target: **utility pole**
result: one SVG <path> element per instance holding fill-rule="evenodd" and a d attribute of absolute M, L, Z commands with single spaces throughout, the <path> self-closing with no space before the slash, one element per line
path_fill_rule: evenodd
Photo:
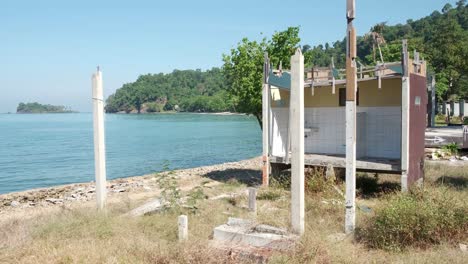
<path fill-rule="evenodd" d="M 346 148 L 346 198 L 345 205 L 346 209 L 345 218 L 345 233 L 349 234 L 353 232 L 355 228 L 355 221 L 356 171 L 356 104 L 355 100 L 357 88 L 357 76 L 356 53 L 356 31 L 353 25 L 353 21 L 355 18 L 355 0 L 347 0 L 347 10 L 346 14 L 347 20 L 347 43 L 346 66 Z"/>
<path fill-rule="evenodd" d="M 95 168 L 96 197 L 98 210 L 104 209 L 106 201 L 106 170 L 105 147 L 104 118 L 103 84 L 102 79 L 102 73 L 98 67 L 96 73 L 92 75 L 92 89 L 93 111 L 94 142 Z"/>

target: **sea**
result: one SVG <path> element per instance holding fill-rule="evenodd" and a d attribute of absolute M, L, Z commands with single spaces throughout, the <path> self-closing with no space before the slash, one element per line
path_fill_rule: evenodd
<path fill-rule="evenodd" d="M 105 114 L 105 125 L 107 178 L 111 179 L 142 175 L 168 170 L 197 167 L 241 160 L 255 157 L 261 154 L 261 130 L 255 117 L 241 115 L 225 115 L 178 113 L 164 114 Z M 50 186 L 94 181 L 93 117 L 91 113 L 69 113 L 67 114 L 0 114 L 0 194 Z"/>

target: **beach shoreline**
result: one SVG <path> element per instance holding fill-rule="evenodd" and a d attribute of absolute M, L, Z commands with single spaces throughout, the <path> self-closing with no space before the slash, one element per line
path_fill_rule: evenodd
<path fill-rule="evenodd" d="M 180 190 L 188 190 L 195 187 L 203 180 L 209 180 L 215 182 L 225 181 L 230 178 L 239 178 L 256 183 L 260 182 L 261 157 L 256 157 L 251 159 L 186 169 L 174 170 L 116 179 L 108 180 L 107 187 L 108 199 L 124 194 L 128 196 L 155 196 L 159 195 L 159 187 L 157 181 L 157 175 L 172 173 L 178 180 Z M 94 202 L 95 198 L 95 186 L 94 182 L 88 182 L 84 183 L 76 183 L 42 188 L 38 188 L 4 194 L 0 194 L 0 218 L 5 214 L 11 211 L 22 211 L 34 208 L 41 208 L 55 206 L 66 206 L 79 203 L 90 202 Z"/>

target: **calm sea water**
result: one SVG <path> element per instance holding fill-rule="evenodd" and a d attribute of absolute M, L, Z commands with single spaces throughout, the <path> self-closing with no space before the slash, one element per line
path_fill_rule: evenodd
<path fill-rule="evenodd" d="M 255 118 L 244 116 L 226 116 L 191 114 L 120 115 L 106 115 L 106 133 L 107 175 L 109 179 L 147 174 L 163 170 L 163 164 L 167 163 L 171 169 L 195 167 L 245 159 L 260 155 L 261 151 L 261 132 Z M 0 114 L 0 193 L 5 193 L 41 187 L 81 182 L 88 182 L 94 180 L 94 162 L 92 113 L 81 113 L 79 114 Z"/>

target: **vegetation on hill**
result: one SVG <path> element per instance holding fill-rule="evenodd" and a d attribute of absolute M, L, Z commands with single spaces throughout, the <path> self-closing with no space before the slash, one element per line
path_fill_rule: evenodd
<path fill-rule="evenodd" d="M 358 61 L 365 65 L 374 65 L 379 61 L 392 62 L 401 60 L 401 44 L 403 39 L 408 39 L 410 50 L 417 49 L 428 63 L 430 73 L 435 73 L 437 82 L 437 98 L 444 100 L 468 97 L 468 8 L 465 0 L 459 0 L 454 8 L 449 4 L 445 5 L 441 11 L 435 11 L 430 15 L 418 20 L 409 20 L 404 24 L 390 26 L 385 23 L 380 23 L 372 27 L 369 32 L 357 38 L 358 54 Z M 306 67 L 329 67 L 333 57 L 336 68 L 345 68 L 346 39 L 329 44 L 313 46 L 306 44 L 300 44 L 299 27 L 291 27 L 282 32 L 276 32 L 270 40 L 264 39 L 260 42 L 243 39 L 236 48 L 232 49 L 229 55 L 224 55 L 224 70 L 227 80 L 230 93 L 234 96 L 239 98 L 238 102 L 245 105 L 237 106 L 240 111 L 256 115 L 261 121 L 261 100 L 263 53 L 268 52 L 274 68 L 278 68 L 281 60 L 283 69 L 289 68 L 289 58 L 297 47 L 301 47 L 304 56 Z"/>
<path fill-rule="evenodd" d="M 206 71 L 198 70 L 175 70 L 171 73 L 167 74 L 162 73 L 141 75 L 135 82 L 125 84 L 107 99 L 106 112 L 113 113 L 123 111 L 128 113 L 134 111 L 140 113 L 143 109 L 147 112 L 157 112 L 174 110 L 196 112 L 211 112 L 234 111 L 234 105 L 226 91 L 226 83 L 223 74 L 219 68 L 213 68 Z"/>
<path fill-rule="evenodd" d="M 372 65 L 381 60 L 379 52 L 379 45 L 382 52 L 383 62 L 392 62 L 401 60 L 401 39 L 409 39 L 409 50 L 417 49 L 428 62 L 431 72 L 435 73 L 437 82 L 437 96 L 443 100 L 468 97 L 468 8 L 466 0 L 459 0 L 454 7 L 448 3 L 440 11 L 435 11 L 430 15 L 418 20 L 409 19 L 405 24 L 399 24 L 392 26 L 387 25 L 385 21 L 372 27 L 369 32 L 357 38 L 358 56 L 362 64 Z M 320 45 L 312 47 L 308 45 L 303 45 L 302 50 L 305 57 L 305 63 L 309 66 L 330 66 L 332 56 L 335 61 L 335 66 L 345 68 L 345 61 L 346 43 L 344 39 L 331 44 Z"/>
<path fill-rule="evenodd" d="M 264 53 L 268 53 L 274 68 L 278 68 L 281 63 L 283 69 L 289 68 L 290 57 L 296 48 L 301 48 L 305 58 L 306 67 L 329 67 L 333 57 L 336 68 L 344 68 L 346 47 L 344 39 L 328 44 L 313 46 L 301 42 L 299 35 L 299 27 L 291 27 L 283 31 L 276 32 L 269 38 L 265 38 L 260 41 L 253 41 L 245 38 L 227 54 L 223 55 L 223 69 L 215 68 L 207 71 L 195 70 L 176 70 L 168 74 L 149 74 L 140 76 L 135 82 L 126 84 L 107 99 L 106 111 L 111 113 L 120 111 L 129 112 L 155 112 L 171 110 L 199 112 L 237 111 L 255 115 L 260 123 L 261 119 L 261 96 Z M 445 100 L 468 97 L 468 8 L 465 0 L 459 0 L 454 8 L 448 3 L 440 11 L 435 11 L 429 16 L 416 20 L 409 20 L 404 24 L 389 26 L 384 22 L 373 26 L 370 31 L 357 38 L 358 50 L 358 60 L 365 65 L 373 65 L 382 60 L 386 62 L 400 61 L 401 57 L 401 39 L 408 39 L 410 50 L 417 49 L 428 63 L 430 72 L 436 74 L 438 99 Z"/>
<path fill-rule="evenodd" d="M 47 104 L 42 104 L 35 102 L 33 103 L 19 103 L 18 107 L 17 108 L 17 113 L 69 113 L 73 112 L 72 110 L 64 106 L 58 106 Z"/>

